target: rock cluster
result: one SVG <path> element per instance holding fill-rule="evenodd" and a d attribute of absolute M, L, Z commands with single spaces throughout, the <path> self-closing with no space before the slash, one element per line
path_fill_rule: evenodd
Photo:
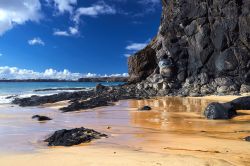
<path fill-rule="evenodd" d="M 69 130 L 64 129 L 56 131 L 54 134 L 45 140 L 43 141 L 48 142 L 48 146 L 67 146 L 80 145 L 78 144 L 89 142 L 93 140 L 94 139 L 99 139 L 103 137 L 107 137 L 107 135 L 103 134 L 100 133 L 94 130 L 85 128 L 81 127 L 83 128 L 77 128 Z"/>
<path fill-rule="evenodd" d="M 139 83 L 141 87 L 148 87 L 148 85 L 157 90 L 158 93 L 179 95 L 186 96 L 196 96 L 212 94 L 216 94 L 220 95 L 250 92 L 250 1 L 245 0 L 162 0 L 163 8 L 160 28 L 156 37 L 146 48 L 132 56 L 128 58 L 130 81 Z"/>

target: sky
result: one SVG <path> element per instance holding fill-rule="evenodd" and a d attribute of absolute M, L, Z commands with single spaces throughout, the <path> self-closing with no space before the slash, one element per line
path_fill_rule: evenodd
<path fill-rule="evenodd" d="M 82 77 L 88 77 L 109 75 L 116 76 L 127 76 L 127 58 L 132 54 L 145 47 L 156 34 L 160 23 L 161 7 L 161 0 L 0 0 L 0 78 L 13 79 L 47 78 L 70 79 L 76 79 Z"/>

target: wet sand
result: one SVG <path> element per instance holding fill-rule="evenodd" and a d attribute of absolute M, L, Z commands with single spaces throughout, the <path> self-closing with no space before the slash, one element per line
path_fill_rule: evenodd
<path fill-rule="evenodd" d="M 52 108 L 33 108 L 5 107 L 0 113 L 0 165 L 6 166 L 13 165 L 35 165 L 39 166 L 48 165 L 71 165 L 75 166 L 90 165 L 250 165 L 250 143 L 243 140 L 246 136 L 250 136 L 250 111 L 240 111 L 241 115 L 230 120 L 224 121 L 213 121 L 204 119 L 202 113 L 207 104 L 212 101 L 228 101 L 238 96 L 232 96 L 228 97 L 183 98 L 171 97 L 137 101 L 137 100 L 120 101 L 114 106 L 101 108 L 75 113 L 61 113 L 57 109 L 61 104 L 47 105 Z M 82 126 L 93 129 L 108 134 L 109 138 L 94 141 L 91 143 L 68 148 L 61 147 L 57 148 L 49 148 L 41 141 L 55 130 L 65 128 L 81 127 Z M 55 120 L 45 123 L 39 123 L 29 118 L 34 114 L 41 114 L 49 116 Z M 147 112 L 139 112 L 138 108 L 145 105 L 151 106 L 154 110 Z"/>

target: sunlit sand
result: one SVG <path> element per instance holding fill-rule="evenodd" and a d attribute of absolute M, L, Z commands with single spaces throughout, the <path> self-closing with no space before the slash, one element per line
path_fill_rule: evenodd
<path fill-rule="evenodd" d="M 225 102 L 238 97 L 236 96 L 230 96 L 228 97 L 181 98 L 177 97 L 170 97 L 145 100 L 131 100 L 118 102 L 115 106 L 98 108 L 97 109 L 74 113 L 62 113 L 56 109 L 65 104 L 65 102 L 49 105 L 49 108 L 30 108 L 8 107 L 0 113 L 0 130 L 2 133 L 0 137 L 1 146 L 0 151 L 0 165 L 7 166 L 20 166 L 35 165 L 39 166 L 48 165 L 72 166 L 93 165 L 188 165 L 249 165 L 250 161 L 250 143 L 242 139 L 250 135 L 250 111 L 240 111 L 240 116 L 236 117 L 231 120 L 224 120 L 216 121 L 204 119 L 202 111 L 210 101 L 221 101 Z M 96 130 L 109 135 L 109 138 L 100 139 L 88 144 L 83 144 L 79 146 L 70 147 L 48 148 L 43 141 L 49 134 L 58 129 L 78 127 L 82 126 Z M 46 123 L 39 123 L 30 118 L 35 114 L 47 115 L 54 120 Z M 139 112 L 138 108 L 145 105 L 151 106 L 154 110 L 147 112 Z"/>

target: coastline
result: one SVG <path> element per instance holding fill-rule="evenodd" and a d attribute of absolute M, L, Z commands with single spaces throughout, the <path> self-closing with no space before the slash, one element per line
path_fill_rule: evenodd
<path fill-rule="evenodd" d="M 225 97 L 221 96 L 214 99 L 211 97 L 196 98 L 190 97 L 185 98 L 175 97 L 171 97 L 142 100 L 125 100 L 117 102 L 114 106 L 96 108 L 92 111 L 88 110 L 80 112 L 70 113 L 64 114 L 56 109 L 67 104 L 64 102 L 39 106 L 40 110 L 47 109 L 55 120 L 64 122 L 62 115 L 75 122 L 75 124 L 69 121 L 65 127 L 78 127 L 82 126 L 94 129 L 109 135 L 109 138 L 94 141 L 89 144 L 85 144 L 68 148 L 61 147 L 57 148 L 47 148 L 42 150 L 38 150 L 45 145 L 39 145 L 36 152 L 13 154 L 0 155 L 0 165 L 27 165 L 27 161 L 31 165 L 35 164 L 39 166 L 48 163 L 55 165 L 71 165 L 79 166 L 84 164 L 91 165 L 109 165 L 113 164 L 118 165 L 123 165 L 127 164 L 134 165 L 183 165 L 184 162 L 188 165 L 247 165 L 250 161 L 250 154 L 248 150 L 250 146 L 248 142 L 242 140 L 245 136 L 249 135 L 249 130 L 243 130 L 249 128 L 250 114 L 236 117 L 229 121 L 222 120 L 218 121 L 211 121 L 204 119 L 199 111 L 205 107 L 207 103 L 214 101 L 228 101 L 239 96 L 229 96 Z M 137 108 L 146 104 L 152 106 L 153 110 L 149 112 L 138 112 Z M 36 124 L 37 122 L 29 120 L 31 124 Z M 40 124 L 50 126 L 50 122 L 47 124 Z M 112 129 L 106 129 L 109 125 Z"/>

